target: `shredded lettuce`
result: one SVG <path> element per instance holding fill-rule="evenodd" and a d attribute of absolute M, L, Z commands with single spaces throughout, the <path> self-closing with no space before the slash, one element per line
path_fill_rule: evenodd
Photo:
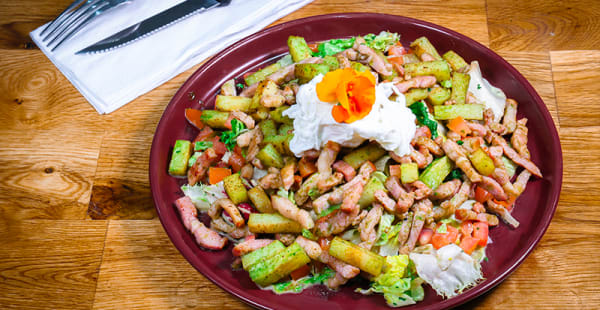
<path fill-rule="evenodd" d="M 312 275 L 296 280 L 292 280 L 272 285 L 272 289 L 275 293 L 279 294 L 290 293 L 300 293 L 305 289 L 313 285 L 324 284 L 326 280 L 327 280 L 335 275 L 335 271 L 326 266 L 320 273 Z"/>
<path fill-rule="evenodd" d="M 386 256 L 384 272 L 377 276 L 371 284 L 371 286 L 368 290 L 358 289 L 356 291 L 363 294 L 382 293 L 388 305 L 392 307 L 397 307 L 414 304 L 418 301 L 424 300 L 424 291 L 421 285 L 423 282 L 412 270 L 409 259 L 407 255 Z"/>
<path fill-rule="evenodd" d="M 395 44 L 399 40 L 400 36 L 396 33 L 392 33 L 385 31 L 383 31 L 377 35 L 373 34 L 368 34 L 363 37 L 367 45 L 372 48 L 383 53 L 391 46 Z"/>
<path fill-rule="evenodd" d="M 377 241 L 375 245 L 380 246 L 379 250 L 379 254 L 383 256 L 393 256 L 398 255 L 400 245 L 397 239 L 397 236 L 401 228 L 401 224 L 391 225 L 394 219 L 394 215 L 384 213 L 381 218 L 378 228 L 378 237 Z"/>
<path fill-rule="evenodd" d="M 357 245 L 361 243 L 362 241 L 360 237 L 360 232 L 355 228 L 347 230 L 340 236 L 340 237 L 345 240 L 352 242 L 352 243 Z"/>
<path fill-rule="evenodd" d="M 392 45 L 396 44 L 400 37 L 397 33 L 392 33 L 383 31 L 377 35 L 371 33 L 364 36 L 363 37 L 367 46 L 373 49 L 383 53 Z M 345 39 L 335 39 L 323 42 L 318 45 L 318 51 L 313 54 L 313 56 L 322 57 L 339 53 L 353 46 L 356 39 L 356 37 Z"/>
<path fill-rule="evenodd" d="M 411 253 L 410 258 L 414 263 L 419 276 L 426 282 L 440 295 L 448 298 L 458 295 L 465 289 L 474 285 L 483 278 L 479 262 L 472 257 L 466 254 L 460 247 L 455 244 L 449 244 L 430 254 Z"/>
<path fill-rule="evenodd" d="M 198 210 L 203 211 L 208 211 L 212 203 L 217 200 L 223 198 L 227 198 L 227 195 L 225 191 L 223 185 L 222 181 L 213 185 L 207 185 L 199 183 L 193 186 L 186 184 L 181 187 L 184 194 L 190 198 Z"/>
<path fill-rule="evenodd" d="M 240 121 L 235 118 L 231 120 L 232 129 L 228 131 L 226 131 L 221 134 L 220 141 L 224 143 L 225 143 L 226 146 L 228 150 L 232 151 L 237 144 L 236 138 L 243 132 L 246 130 L 246 126 Z"/>

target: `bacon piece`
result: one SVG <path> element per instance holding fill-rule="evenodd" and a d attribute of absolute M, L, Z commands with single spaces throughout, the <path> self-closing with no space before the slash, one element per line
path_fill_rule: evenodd
<path fill-rule="evenodd" d="M 197 219 L 197 210 L 189 197 L 185 196 L 175 201 L 175 204 L 179 212 L 184 225 L 194 236 L 199 245 L 209 249 L 218 250 L 223 248 L 227 242 L 226 238 L 222 237 L 216 232 L 208 228 Z"/>
<path fill-rule="evenodd" d="M 355 169 L 344 161 L 342 160 L 337 160 L 333 165 L 333 169 L 343 174 L 346 181 L 347 182 L 348 182 L 353 179 L 356 175 L 356 173 Z"/>
<path fill-rule="evenodd" d="M 271 244 L 275 240 L 269 239 L 255 239 L 255 235 L 247 238 L 242 242 L 233 247 L 232 252 L 234 256 L 241 256 Z"/>

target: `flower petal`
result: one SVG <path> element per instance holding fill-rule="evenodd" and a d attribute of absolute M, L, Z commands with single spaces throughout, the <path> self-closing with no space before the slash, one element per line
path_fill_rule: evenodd
<path fill-rule="evenodd" d="M 336 90 L 338 86 L 340 80 L 343 73 L 342 70 L 336 70 L 327 73 L 324 77 L 321 82 L 319 82 L 316 86 L 317 95 L 319 99 L 324 102 L 336 102 Z"/>

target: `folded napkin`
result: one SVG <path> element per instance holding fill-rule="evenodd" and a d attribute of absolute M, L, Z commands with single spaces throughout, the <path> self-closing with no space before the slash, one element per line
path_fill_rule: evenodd
<path fill-rule="evenodd" d="M 110 113 L 139 96 L 153 89 L 233 43 L 263 28 L 280 18 L 313 1 L 311 0 L 233 0 L 229 6 L 215 8 L 190 17 L 180 22 L 132 44 L 103 53 L 75 55 L 76 52 L 112 34 L 182 2 L 181 0 L 136 0 L 99 15 L 92 22 L 53 52 L 43 44 L 39 35 L 45 25 L 29 33 L 33 40 L 44 53 L 94 107 L 100 113 Z"/>

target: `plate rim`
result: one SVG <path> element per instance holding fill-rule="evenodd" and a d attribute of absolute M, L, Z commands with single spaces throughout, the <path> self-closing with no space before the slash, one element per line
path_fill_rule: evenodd
<path fill-rule="evenodd" d="M 539 220 L 544 224 L 542 229 L 538 230 L 529 246 L 523 248 L 518 252 L 519 258 L 511 265 L 486 284 L 480 284 L 466 292 L 452 298 L 446 299 L 433 306 L 441 306 L 445 308 L 455 307 L 472 300 L 488 292 L 501 283 L 521 265 L 539 243 L 549 226 L 557 208 L 562 187 L 563 171 L 563 160 L 561 143 L 557 128 L 546 105 L 535 89 L 523 75 L 507 61 L 490 48 L 458 32 L 430 22 L 400 15 L 360 12 L 334 13 L 310 16 L 282 23 L 263 29 L 240 40 L 228 46 L 210 58 L 188 77 L 168 103 L 156 127 L 152 141 L 149 163 L 149 180 L 152 197 L 158 217 L 171 242 L 180 253 L 198 272 L 225 291 L 251 306 L 264 309 L 275 309 L 268 305 L 268 300 L 255 301 L 250 294 L 242 294 L 243 290 L 233 287 L 219 277 L 208 275 L 193 264 L 187 256 L 195 254 L 183 246 L 181 240 L 177 239 L 176 233 L 165 221 L 165 217 L 161 210 L 157 196 L 160 189 L 155 179 L 158 172 L 151 167 L 156 167 L 157 155 L 158 150 L 156 144 L 162 135 L 166 120 L 165 116 L 175 107 L 177 102 L 187 95 L 183 90 L 199 76 L 207 72 L 224 57 L 246 43 L 286 28 L 307 23 L 314 23 L 324 19 L 339 18 L 374 18 L 381 17 L 397 19 L 455 37 L 490 53 L 495 62 L 500 63 L 519 79 L 518 81 L 534 99 L 536 105 L 542 102 L 541 115 L 545 123 L 552 124 L 549 133 L 554 143 L 552 151 L 558 153 L 556 167 L 557 167 L 556 178 L 552 183 L 551 190 L 551 196 L 548 201 L 553 211 L 547 213 Z"/>

